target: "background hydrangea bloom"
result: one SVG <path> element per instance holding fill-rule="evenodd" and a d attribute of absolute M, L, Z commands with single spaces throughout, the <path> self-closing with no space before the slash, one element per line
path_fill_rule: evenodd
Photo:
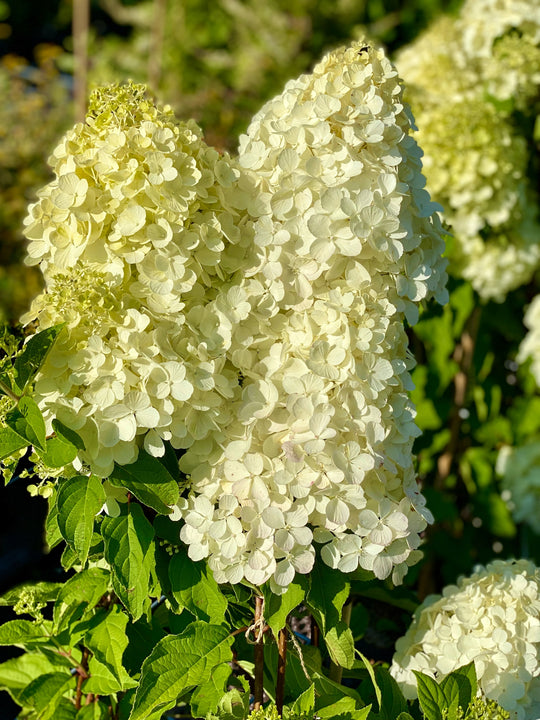
<path fill-rule="evenodd" d="M 36 382 L 35 395 L 49 421 L 55 416 L 78 431 L 87 446 L 82 456 L 95 473 L 105 476 L 112 470 L 113 462 L 128 463 L 136 460 L 140 437 L 148 453 L 163 454 L 163 440 L 170 440 L 176 447 L 188 445 L 231 419 L 227 405 L 239 386 L 224 366 L 224 349 L 230 341 L 230 329 L 211 309 L 217 277 L 221 281 L 235 271 L 250 242 L 244 216 L 234 211 L 242 195 L 235 186 L 240 173 L 231 159 L 204 145 L 199 128 L 193 122 L 178 124 L 169 109 L 158 109 L 144 97 L 144 87 L 129 85 L 95 92 L 86 122 L 69 131 L 50 157 L 56 178 L 41 191 L 26 220 L 29 264 L 40 264 L 47 285 L 23 320 L 37 320 L 38 330 L 64 320 L 67 325 Z"/>
<path fill-rule="evenodd" d="M 444 217 L 455 237 L 450 254 L 453 272 L 469 280 L 482 298 L 502 301 L 509 291 L 530 280 L 540 260 L 540 226 L 537 214 L 537 190 L 529 179 L 534 120 L 540 111 L 540 7 L 518 0 L 470 0 L 464 4 L 458 19 L 442 18 L 399 55 L 397 65 L 407 85 L 407 99 L 411 102 L 419 129 L 418 139 L 425 153 L 425 169 L 430 193 L 444 208 Z"/>
<path fill-rule="evenodd" d="M 536 533 L 540 534 L 540 442 L 531 442 L 526 445 L 514 448 L 506 446 L 500 450 L 497 460 L 497 471 L 503 478 L 502 485 L 503 491 L 502 495 L 508 504 L 516 522 L 526 522 Z"/>
<path fill-rule="evenodd" d="M 408 134 L 411 119 L 403 103 L 396 71 L 381 51 L 360 44 L 328 54 L 311 74 L 288 83 L 283 93 L 268 103 L 256 116 L 240 144 L 239 160 L 242 167 L 256 174 L 260 216 L 255 225 L 256 262 L 245 270 L 245 279 L 235 291 L 249 307 L 233 335 L 229 356 L 243 377 L 241 398 L 233 403 L 234 422 L 205 440 L 192 445 L 181 460 L 181 467 L 191 475 L 191 491 L 180 509 L 186 524 L 181 535 L 194 559 L 207 557 L 217 580 L 263 582 L 270 579 L 273 592 L 283 592 L 297 572 L 309 573 L 315 560 L 314 542 L 323 543 L 323 561 L 348 573 L 359 566 L 399 583 L 408 566 L 418 558 L 419 534 L 431 518 L 419 493 L 412 464 L 411 444 L 418 433 L 409 399 L 411 359 L 403 324 L 405 315 L 414 322 L 419 301 L 434 296 L 446 300 L 442 231 L 421 175 L 421 151 Z"/>
<path fill-rule="evenodd" d="M 461 578 L 457 584 L 446 587 L 441 595 L 430 595 L 416 610 L 413 622 L 405 636 L 398 641 L 390 672 L 408 698 L 416 698 L 416 681 L 413 671 L 418 670 L 438 679 L 474 660 L 480 688 L 487 697 L 496 701 L 519 720 L 537 718 L 540 710 L 540 570 L 527 560 L 496 560 L 485 567 L 479 566 L 470 577 Z"/>

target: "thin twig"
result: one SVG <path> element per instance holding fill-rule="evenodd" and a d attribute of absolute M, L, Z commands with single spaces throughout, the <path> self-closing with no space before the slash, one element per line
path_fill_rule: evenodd
<path fill-rule="evenodd" d="M 278 661 L 276 687 L 276 694 L 275 699 L 277 712 L 281 717 L 283 709 L 285 684 L 285 675 L 287 655 L 287 628 L 282 628 L 278 634 Z"/>
<path fill-rule="evenodd" d="M 76 690 L 75 702 L 75 706 L 77 710 L 81 709 L 82 701 L 82 686 L 85 680 L 89 677 L 88 672 L 88 661 L 90 652 L 85 646 L 83 649 L 81 663 L 78 669 L 77 685 Z"/>
<path fill-rule="evenodd" d="M 0 391 L 13 400 L 14 400 L 17 404 L 20 399 L 20 396 L 16 395 L 4 382 L 0 381 Z"/>
<path fill-rule="evenodd" d="M 253 709 L 257 710 L 262 707 L 264 686 L 264 680 L 263 676 L 264 668 L 264 636 L 261 631 L 257 637 L 254 649 L 254 702 Z M 260 596 L 256 596 L 255 601 L 255 609 L 254 626 L 260 626 L 263 620 L 264 597 Z"/>

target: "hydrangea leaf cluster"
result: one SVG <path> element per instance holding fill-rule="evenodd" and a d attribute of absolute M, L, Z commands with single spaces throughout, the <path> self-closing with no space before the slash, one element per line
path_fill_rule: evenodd
<path fill-rule="evenodd" d="M 502 477 L 502 497 L 507 503 L 515 521 L 527 523 L 536 533 L 540 535 L 540 443 L 532 441 L 525 445 L 513 448 L 506 446 L 500 450 L 497 460 L 497 471 Z"/>
<path fill-rule="evenodd" d="M 484 567 L 479 565 L 470 577 L 461 578 L 456 585 L 446 586 L 442 595 L 430 595 L 416 610 L 413 621 L 405 636 L 398 640 L 390 671 L 408 699 L 415 698 L 417 692 L 414 671 L 418 670 L 439 680 L 458 668 L 474 661 L 479 687 L 488 699 L 494 700 L 516 719 L 537 717 L 540 710 L 540 570 L 528 560 L 497 560 Z"/>
<path fill-rule="evenodd" d="M 207 558 L 217 582 L 270 582 L 274 592 L 284 592 L 296 574 L 311 571 L 318 543 L 324 562 L 347 573 L 360 566 L 397 583 L 419 555 L 420 534 L 432 518 L 416 485 L 411 445 L 418 432 L 409 398 L 411 361 L 403 321 L 415 322 L 421 300 L 446 300 L 443 231 L 421 173 L 421 151 L 409 134 L 412 120 L 396 72 L 382 51 L 360 43 L 327 55 L 312 73 L 293 81 L 257 115 L 241 142 L 237 160 L 207 148 L 194 124 L 177 125 L 168 111 L 155 109 L 134 86 L 106 91 L 96 98 L 87 124 L 75 127 L 52 156 L 57 177 L 43 192 L 27 219 L 30 261 L 40 263 L 48 286 L 27 317 L 43 325 L 66 319 L 68 328 L 52 350 L 35 389 L 49 422 L 55 416 L 80 433 L 88 447 L 81 459 L 105 478 L 113 462 L 130 463 L 141 446 L 154 455 L 162 453 L 164 440 L 183 451 L 179 464 L 190 482 L 171 518 L 183 521 L 180 535 L 194 561 Z M 121 498 L 109 498 L 112 513 Z"/>
<path fill-rule="evenodd" d="M 25 221 L 29 242 L 27 263 L 40 265 L 47 286 L 22 320 L 37 320 L 40 329 L 64 320 L 67 324 L 35 385 L 35 393 L 49 426 L 54 416 L 77 431 L 87 447 L 81 458 L 96 473 L 107 477 L 115 461 L 122 464 L 136 461 L 140 439 L 151 454 L 162 455 L 164 439 L 179 447 L 230 421 L 228 403 L 238 385 L 237 378 L 228 375 L 224 365 L 224 352 L 230 331 L 210 309 L 217 281 L 227 279 L 250 243 L 244 221 L 236 221 L 235 208 L 242 195 L 234 185 L 239 173 L 231 159 L 206 146 L 195 123 L 177 123 L 169 109 L 158 109 L 144 97 L 144 86 L 130 85 L 95 91 L 86 122 L 75 126 L 58 145 L 50 159 L 56 178 L 40 192 Z"/>
<path fill-rule="evenodd" d="M 509 291 L 530 280 L 540 261 L 539 225 L 537 188 L 530 178 L 533 126 L 540 109 L 540 7 L 521 0 L 467 0 L 457 19 L 441 18 L 398 56 L 397 65 L 408 87 L 407 101 L 411 102 L 419 128 L 418 139 L 425 153 L 425 167 L 430 193 L 444 208 L 446 220 L 454 237 L 451 255 L 451 271 L 469 280 L 484 300 L 502 301 Z"/>

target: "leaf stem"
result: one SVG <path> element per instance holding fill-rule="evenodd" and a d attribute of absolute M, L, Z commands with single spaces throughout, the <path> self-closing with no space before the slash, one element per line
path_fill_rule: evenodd
<path fill-rule="evenodd" d="M 12 391 L 4 382 L 0 380 L 0 391 L 17 403 L 18 403 L 21 398 Z"/>
<path fill-rule="evenodd" d="M 254 700 L 253 711 L 262 708 L 264 684 L 263 674 L 264 670 L 264 635 L 262 632 L 257 634 L 254 650 Z M 254 623 L 255 627 L 259 627 L 263 619 L 263 614 L 264 598 L 261 596 L 256 596 L 255 601 L 255 610 Z"/>
<path fill-rule="evenodd" d="M 288 638 L 287 628 L 285 627 L 280 630 L 278 634 L 278 661 L 276 687 L 276 695 L 275 699 L 277 712 L 280 716 L 282 715 L 284 699 L 285 679 L 285 675 L 287 655 L 287 636 Z"/>

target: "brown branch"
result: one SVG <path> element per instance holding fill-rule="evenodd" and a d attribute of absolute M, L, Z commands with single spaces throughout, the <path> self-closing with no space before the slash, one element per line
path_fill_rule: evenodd
<path fill-rule="evenodd" d="M 88 662 L 90 651 L 84 646 L 82 653 L 82 658 L 81 663 L 77 670 L 77 683 L 75 701 L 75 706 L 77 710 L 81 709 L 82 703 L 82 686 L 85 680 L 89 677 L 88 670 Z"/>
<path fill-rule="evenodd" d="M 276 694 L 275 699 L 277 712 L 281 717 L 283 710 L 285 683 L 285 675 L 287 655 L 287 628 L 282 628 L 278 634 L 278 661 L 276 687 Z"/>
<path fill-rule="evenodd" d="M 90 20 L 90 0 L 73 0 L 73 15 L 72 24 L 74 68 L 75 121 L 80 122 L 84 122 L 86 111 L 87 81 L 88 57 L 88 35 Z"/>
<path fill-rule="evenodd" d="M 151 38 L 148 63 L 148 84 L 151 91 L 158 94 L 162 71 L 163 49 L 167 11 L 167 0 L 154 0 L 154 6 L 153 10 L 154 14 L 151 31 Z"/>
<path fill-rule="evenodd" d="M 254 700 L 253 711 L 262 708 L 264 684 L 263 674 L 264 670 L 264 636 L 262 632 L 257 635 L 254 651 Z M 264 603 L 264 598 L 258 595 L 255 599 L 255 610 L 254 623 L 255 627 L 259 627 L 261 623 Z"/>
<path fill-rule="evenodd" d="M 310 622 L 311 630 L 311 645 L 315 647 L 319 647 L 320 637 L 320 631 L 318 626 L 313 616 L 311 616 L 311 624 Z"/>
<path fill-rule="evenodd" d="M 450 439 L 443 453 L 439 456 L 437 464 L 437 472 L 434 484 L 435 489 L 442 489 L 445 481 L 450 474 L 459 448 L 460 434 L 462 422 L 462 410 L 465 408 L 470 380 L 473 360 L 480 319 L 481 310 L 478 305 L 472 312 L 463 331 L 461 338 L 454 351 L 453 358 L 459 365 L 459 369 L 454 378 L 454 399 L 449 421 Z"/>

